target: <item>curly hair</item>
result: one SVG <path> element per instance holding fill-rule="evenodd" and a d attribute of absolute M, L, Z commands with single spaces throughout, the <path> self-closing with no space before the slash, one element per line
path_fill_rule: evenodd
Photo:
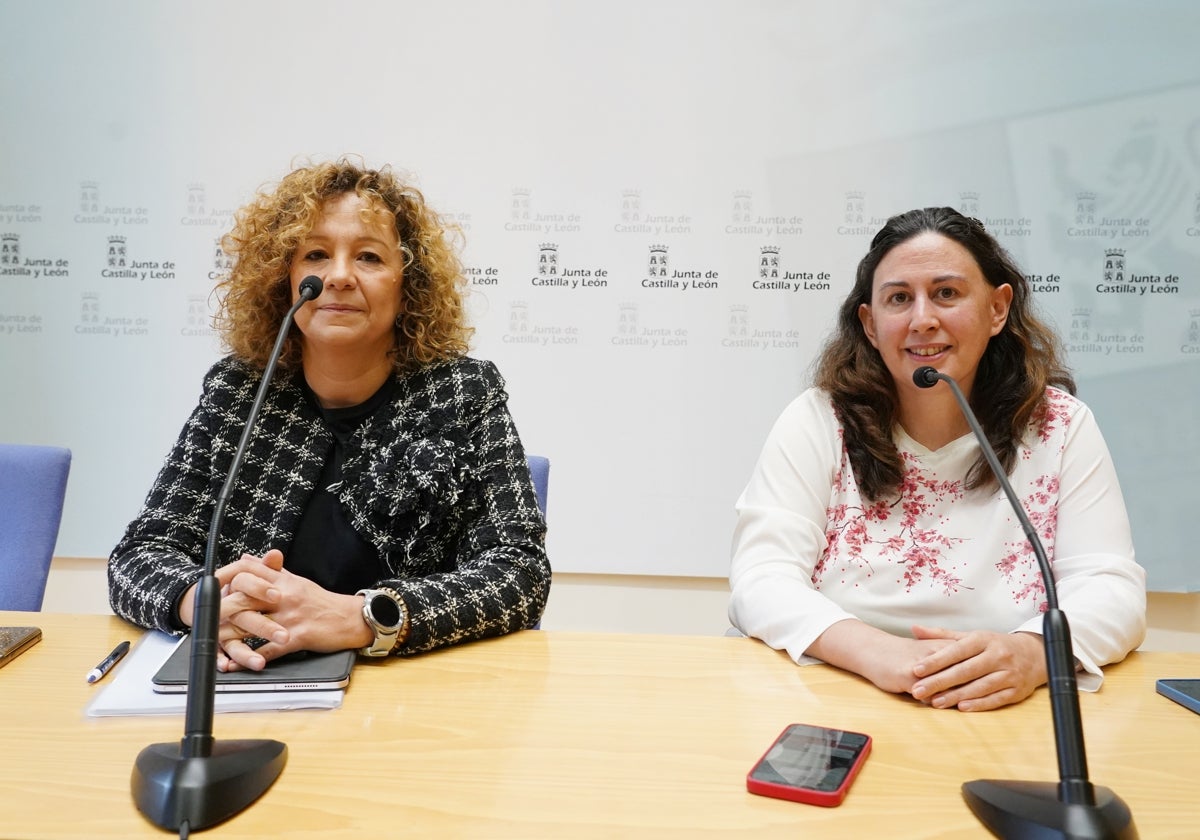
<path fill-rule="evenodd" d="M 424 364 L 465 355 L 474 328 L 467 326 L 462 294 L 466 280 L 455 246 L 461 243 L 461 232 L 427 205 L 422 193 L 387 167 L 368 169 L 343 157 L 334 162 L 300 166 L 285 176 L 273 190 L 264 190 L 236 214 L 233 230 L 222 239 L 222 247 L 234 260 L 232 270 L 215 287 L 218 303 L 215 324 L 227 349 L 236 357 L 260 369 L 265 368 L 279 325 L 292 303 L 289 267 L 297 246 L 316 225 L 328 200 L 352 192 L 392 218 L 406 264 L 401 285 L 401 313 L 395 325 L 394 366 L 406 372 Z M 299 368 L 301 357 L 301 338 L 295 330 L 288 336 L 278 365 L 288 371 Z"/>
<path fill-rule="evenodd" d="M 869 342 L 859 317 L 860 306 L 871 302 L 875 271 L 884 257 L 895 247 L 924 232 L 935 232 L 968 249 L 990 286 L 1011 285 L 1014 294 L 1003 330 L 990 339 L 978 366 L 969 400 L 1006 473 L 1012 474 L 1019 444 L 1030 422 L 1044 411 L 1046 386 L 1054 386 L 1075 394 L 1075 382 L 1063 359 L 1062 346 L 1056 333 L 1035 314 L 1027 280 L 1011 257 L 978 220 L 966 217 L 950 207 L 917 209 L 891 217 L 873 239 L 869 249 L 858 265 L 855 285 L 839 309 L 835 328 L 817 360 L 813 384 L 829 393 L 844 434 L 844 442 L 861 493 L 872 502 L 898 493 L 905 466 L 892 438 L 898 411 L 898 392 L 878 350 Z M 967 489 L 998 487 L 982 452 L 967 472 Z"/>

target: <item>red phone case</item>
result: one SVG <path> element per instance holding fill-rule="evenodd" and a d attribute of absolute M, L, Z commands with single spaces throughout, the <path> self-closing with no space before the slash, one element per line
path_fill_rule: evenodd
<path fill-rule="evenodd" d="M 755 794 L 828 807 L 838 806 L 844 800 L 850 787 L 870 753 L 872 745 L 871 737 L 864 734 L 805 724 L 791 724 L 780 734 L 748 773 L 746 782 L 748 791 Z M 824 790 L 755 778 L 754 774 L 767 759 L 775 748 L 785 740 L 793 729 L 798 727 L 822 731 L 832 734 L 857 736 L 866 739 L 838 785 L 834 789 Z"/>

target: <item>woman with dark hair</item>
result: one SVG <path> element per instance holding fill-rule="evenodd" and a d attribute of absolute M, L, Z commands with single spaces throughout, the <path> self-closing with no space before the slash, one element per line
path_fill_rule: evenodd
<path fill-rule="evenodd" d="M 503 380 L 494 365 L 465 356 L 470 335 L 462 303 L 463 272 L 442 218 L 427 206 L 421 193 L 386 167 L 375 170 L 345 160 L 299 167 L 240 211 L 223 247 L 235 258 L 231 273 L 218 284 L 218 327 L 230 354 L 207 372 L 201 396 L 144 503 L 108 562 L 109 590 L 113 611 L 136 624 L 179 634 L 189 629 L 213 511 L 282 320 L 309 274 L 321 278 L 325 290 L 298 311 L 234 489 L 217 551 L 217 576 L 222 585 L 219 669 L 262 669 L 267 661 L 297 650 L 324 651 L 355 649 L 368 656 L 408 654 L 533 626 L 541 618 L 550 584 L 545 535 L 523 449 L 508 409 Z"/>
<path fill-rule="evenodd" d="M 1128 520 L 1114 467 L 1093 415 L 1077 398 L 1056 335 L 1034 313 L 1025 276 L 981 223 L 950 208 L 926 208 L 895 216 L 875 235 L 816 367 L 814 385 L 785 409 L 769 436 L 750 482 L 738 502 L 731 574 L 730 620 L 742 631 L 788 653 L 799 663 L 820 660 L 862 675 L 884 690 L 907 693 L 936 707 L 983 710 L 1021 701 L 1047 680 L 1040 630 L 1045 595 L 1035 556 L 948 387 L 921 389 L 912 381 L 915 370 L 928 364 L 959 382 L 1045 545 L 1072 632 L 1081 688 L 1098 688 L 1102 665 L 1119 660 L 1140 643 L 1145 633 L 1145 575 L 1134 556 Z"/>

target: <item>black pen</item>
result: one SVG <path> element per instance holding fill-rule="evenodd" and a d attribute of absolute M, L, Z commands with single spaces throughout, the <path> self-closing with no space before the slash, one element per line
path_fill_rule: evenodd
<path fill-rule="evenodd" d="M 123 641 L 100 663 L 87 674 L 87 683 L 93 683 L 103 678 L 124 656 L 130 648 L 130 641 Z"/>

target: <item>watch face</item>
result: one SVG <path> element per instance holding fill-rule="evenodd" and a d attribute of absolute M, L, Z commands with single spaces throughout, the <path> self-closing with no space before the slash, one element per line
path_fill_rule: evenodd
<path fill-rule="evenodd" d="M 369 606 L 369 611 L 376 622 L 383 627 L 390 628 L 398 626 L 400 622 L 400 609 L 394 600 L 385 594 L 377 594 L 372 597 Z"/>

